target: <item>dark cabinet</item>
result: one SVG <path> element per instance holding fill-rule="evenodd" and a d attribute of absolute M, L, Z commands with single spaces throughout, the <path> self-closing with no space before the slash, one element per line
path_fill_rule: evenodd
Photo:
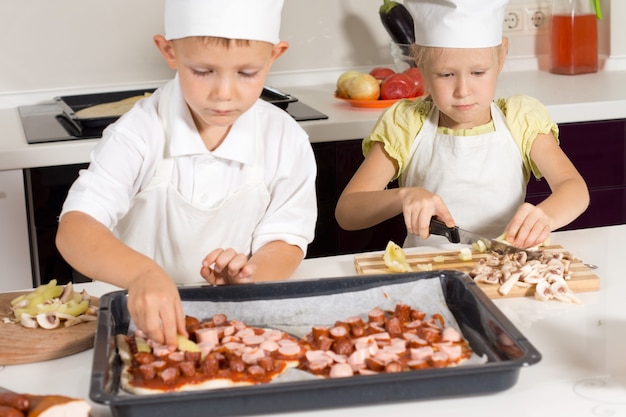
<path fill-rule="evenodd" d="M 590 190 L 591 201 L 588 210 L 563 230 L 622 224 L 626 224 L 626 119 L 565 124 L 559 126 L 560 130 L 561 146 L 585 179 Z M 310 245 L 307 257 L 313 257 L 361 252 L 383 249 L 390 239 L 401 244 L 406 234 L 403 219 L 399 216 L 369 229 L 349 232 L 341 229 L 334 218 L 335 205 L 340 194 L 363 160 L 360 139 L 346 141 L 319 143 L 313 143 L 313 149 L 317 160 L 318 170 L 317 188 L 319 213 L 314 242 Z M 527 201 L 535 204 L 543 200 L 551 192 L 545 180 L 537 180 L 532 177 L 529 183 L 527 193 Z"/>
<path fill-rule="evenodd" d="M 577 168 L 587 183 L 590 193 L 590 204 L 586 212 L 573 222 L 560 230 L 567 230 L 621 224 L 626 223 L 626 119 L 564 124 L 559 125 L 561 147 Z M 531 178 L 527 192 L 527 201 L 535 204 L 541 201 L 548 195 L 550 191 L 546 181 Z"/>
<path fill-rule="evenodd" d="M 316 157 L 318 172 L 317 184 L 318 214 L 315 239 L 308 249 L 307 258 L 379 250 L 384 249 L 388 241 L 392 240 L 401 244 L 406 234 L 402 216 L 397 216 L 371 228 L 355 231 L 346 231 L 340 228 L 335 219 L 334 211 L 339 196 L 363 160 L 361 148 L 361 139 L 335 142 L 316 143 L 312 145 Z"/>

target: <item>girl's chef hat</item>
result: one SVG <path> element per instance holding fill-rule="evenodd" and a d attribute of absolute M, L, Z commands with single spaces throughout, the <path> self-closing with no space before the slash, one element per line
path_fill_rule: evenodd
<path fill-rule="evenodd" d="M 415 27 L 415 43 L 422 46 L 458 48 L 479 48 L 496 46 L 502 43 L 502 32 L 504 13 L 508 0 L 404 0 L 404 4 L 413 16 Z"/>
<path fill-rule="evenodd" d="M 278 43 L 283 0 L 165 0 L 165 38 L 169 40 L 193 36 L 205 36 L 264 41 L 274 44 Z"/>

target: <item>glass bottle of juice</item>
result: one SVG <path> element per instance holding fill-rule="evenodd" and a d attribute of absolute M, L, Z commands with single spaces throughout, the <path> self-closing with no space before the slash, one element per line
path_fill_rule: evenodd
<path fill-rule="evenodd" d="M 550 72 L 558 74 L 565 74 L 570 75 L 597 72 L 598 68 L 598 46 L 597 23 L 596 7 L 591 0 L 552 0 L 552 14 L 550 24 Z"/>

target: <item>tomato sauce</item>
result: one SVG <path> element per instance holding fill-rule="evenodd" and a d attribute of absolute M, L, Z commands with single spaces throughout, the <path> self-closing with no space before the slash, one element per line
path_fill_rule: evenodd
<path fill-rule="evenodd" d="M 592 14 L 584 15 L 553 15 L 551 19 L 551 34 L 550 38 L 551 48 L 551 53 L 550 72 L 558 74 L 564 74 L 568 75 L 597 72 L 598 68 L 597 33 L 597 23 L 596 16 Z"/>

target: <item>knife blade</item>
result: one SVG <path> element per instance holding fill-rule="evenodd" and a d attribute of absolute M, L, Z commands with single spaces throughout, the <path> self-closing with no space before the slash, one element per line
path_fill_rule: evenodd
<path fill-rule="evenodd" d="M 452 243 L 456 243 L 473 245 L 482 242 L 487 250 L 493 251 L 502 254 L 525 252 L 529 259 L 535 259 L 541 256 L 540 251 L 536 251 L 519 248 L 498 240 L 485 237 L 475 233 L 462 229 L 457 226 L 451 227 L 446 226 L 445 223 L 435 218 L 432 218 L 429 226 L 430 233 L 446 237 Z"/>

